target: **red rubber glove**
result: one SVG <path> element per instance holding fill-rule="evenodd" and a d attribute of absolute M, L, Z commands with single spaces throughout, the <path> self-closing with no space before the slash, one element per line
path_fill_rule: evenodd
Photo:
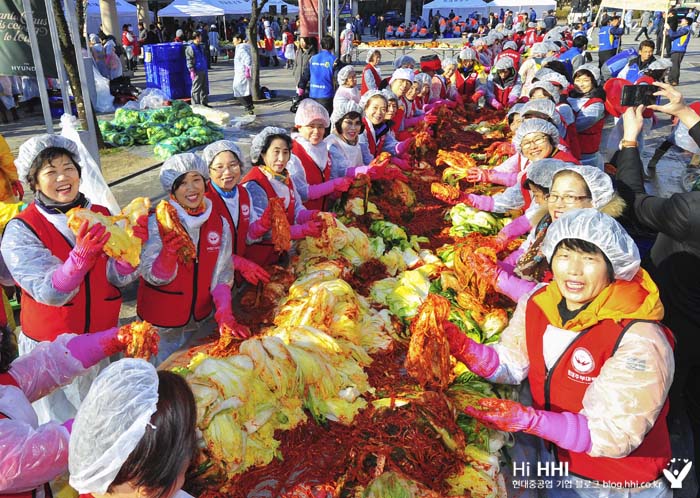
<path fill-rule="evenodd" d="M 354 182 L 354 178 L 344 177 L 340 177 L 333 180 L 333 187 L 335 192 L 347 192 Z"/>
<path fill-rule="evenodd" d="M 290 228 L 291 235 L 291 239 L 298 240 L 307 237 L 315 237 L 319 236 L 322 232 L 325 225 L 323 222 L 319 221 L 312 220 L 305 223 L 292 225 Z"/>
<path fill-rule="evenodd" d="M 478 104 L 479 99 L 484 96 L 484 92 L 482 91 L 477 91 L 472 95 L 471 99 L 472 103 L 476 104 L 477 102 Z"/>
<path fill-rule="evenodd" d="M 272 222 L 271 221 L 271 211 L 269 205 L 263 213 L 261 217 L 254 222 L 249 225 L 248 235 L 249 239 L 254 240 L 260 239 L 261 237 L 271 229 Z"/>
<path fill-rule="evenodd" d="M 169 232 L 162 236 L 161 240 L 162 244 L 162 248 L 158 256 L 154 262 L 152 268 L 153 273 L 157 278 L 165 280 L 171 277 L 176 270 L 177 264 L 177 254 L 179 250 L 184 244 L 180 237 L 174 232 Z"/>
<path fill-rule="evenodd" d="M 14 194 L 17 198 L 18 200 L 22 200 L 24 196 L 24 190 L 22 184 L 19 180 L 13 181 L 11 186 Z"/>
<path fill-rule="evenodd" d="M 142 215 L 136 220 L 136 224 L 132 227 L 133 235 L 141 240 L 143 245 L 147 241 L 149 237 L 148 228 L 148 215 Z"/>
<path fill-rule="evenodd" d="M 80 227 L 76 239 L 76 243 L 72 251 L 80 259 L 88 263 L 90 267 L 101 253 L 105 245 L 111 236 L 104 225 L 97 223 L 88 229 L 89 224 L 86 219 Z"/>
<path fill-rule="evenodd" d="M 233 255 L 233 261 L 234 269 L 239 271 L 245 280 L 256 286 L 259 282 L 266 283 L 270 282 L 270 275 L 259 265 L 243 257 L 237 255 Z"/>
<path fill-rule="evenodd" d="M 425 114 L 425 118 L 424 119 L 425 123 L 429 125 L 433 125 L 437 123 L 439 117 L 432 113 L 428 113 L 430 114 Z"/>
<path fill-rule="evenodd" d="M 246 338 L 250 336 L 250 330 L 245 326 L 238 323 L 235 319 L 232 312 L 232 304 L 231 289 L 227 286 L 223 284 L 219 284 L 211 291 L 212 299 L 216 309 L 214 317 L 219 327 L 219 332 L 221 336 L 227 334 L 226 328 L 230 329 L 234 335 L 242 338 Z"/>
<path fill-rule="evenodd" d="M 476 167 L 472 167 L 468 169 L 466 178 L 467 182 L 478 183 L 488 182 L 488 174 L 486 170 Z"/>
<path fill-rule="evenodd" d="M 500 362 L 497 352 L 491 347 L 477 343 L 459 330 L 459 328 L 451 322 L 445 321 L 443 323 L 450 347 L 450 351 L 453 356 L 463 363 L 474 373 L 484 378 L 487 378 L 494 374 L 498 367 Z"/>
<path fill-rule="evenodd" d="M 391 162 L 392 158 L 393 157 L 387 157 L 384 159 L 380 161 L 378 157 L 376 157 L 370 162 L 369 166 L 376 167 L 381 167 L 386 166 Z"/>
<path fill-rule="evenodd" d="M 505 399 L 491 398 L 479 399 L 477 406 L 469 406 L 464 409 L 466 414 L 481 421 L 488 427 L 507 432 L 514 432 L 527 430 L 531 428 L 535 421 L 536 417 L 536 411 L 531 407 L 527 407 L 517 402 Z"/>
<path fill-rule="evenodd" d="M 503 106 L 497 99 L 493 98 L 489 101 L 489 105 L 495 109 L 497 110 L 501 110 L 503 107 Z"/>
<path fill-rule="evenodd" d="M 408 171 L 412 169 L 408 160 L 402 158 L 396 157 L 392 157 L 390 161 L 390 163 L 396 165 L 404 171 Z"/>

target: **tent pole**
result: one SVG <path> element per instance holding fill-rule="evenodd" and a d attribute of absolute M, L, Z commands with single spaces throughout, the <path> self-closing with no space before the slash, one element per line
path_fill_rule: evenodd
<path fill-rule="evenodd" d="M 30 41 L 30 46 L 35 67 L 35 70 L 46 128 L 48 133 L 53 133 L 53 124 L 50 109 L 47 87 L 47 81 L 43 69 L 36 32 L 30 0 L 22 0 L 26 20 L 27 30 Z"/>
<path fill-rule="evenodd" d="M 666 13 L 664 19 L 664 24 L 662 28 L 664 31 L 662 38 L 661 57 L 664 57 L 666 47 L 666 43 L 667 37 L 665 31 L 667 22 L 668 14 L 670 10 L 670 6 L 671 2 L 672 1 L 668 0 L 666 8 Z"/>
<path fill-rule="evenodd" d="M 56 23 L 51 0 L 45 0 L 45 6 L 47 13 L 51 12 L 52 15 L 47 15 L 49 27 L 49 31 L 52 43 L 56 67 L 58 72 L 57 76 L 59 81 L 61 94 L 63 102 L 64 113 L 68 114 L 72 114 L 72 108 L 68 88 L 69 90 L 69 84 L 61 52 Z"/>

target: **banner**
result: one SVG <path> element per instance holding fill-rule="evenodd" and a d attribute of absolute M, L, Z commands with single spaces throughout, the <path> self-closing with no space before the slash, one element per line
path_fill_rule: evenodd
<path fill-rule="evenodd" d="M 319 38 L 318 15 L 318 0 L 299 0 L 299 7 L 300 29 L 301 36 L 308 37 L 315 37 Z"/>
<path fill-rule="evenodd" d="M 2 0 L 0 4 L 0 75 L 35 76 L 35 70 L 22 0 Z M 47 78 L 58 78 L 50 36 L 44 0 L 30 0 L 35 28 L 41 53 L 43 70 Z"/>
<path fill-rule="evenodd" d="M 630 10 L 664 11 L 665 13 L 669 7 L 669 0 L 602 0 L 600 9 L 606 8 L 610 8 Z"/>

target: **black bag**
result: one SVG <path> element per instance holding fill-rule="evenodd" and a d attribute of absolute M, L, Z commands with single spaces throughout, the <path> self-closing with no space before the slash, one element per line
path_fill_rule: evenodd
<path fill-rule="evenodd" d="M 302 96 L 295 96 L 292 100 L 292 104 L 290 108 L 290 112 L 295 113 L 297 112 L 299 104 L 308 96 L 305 94 Z"/>

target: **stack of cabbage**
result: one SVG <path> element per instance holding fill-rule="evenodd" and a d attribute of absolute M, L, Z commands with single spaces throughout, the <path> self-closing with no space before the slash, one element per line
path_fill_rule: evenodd
<path fill-rule="evenodd" d="M 105 141 L 117 146 L 143 145 L 147 144 L 154 145 L 154 152 L 157 157 L 165 159 L 176 153 L 185 151 L 195 146 L 204 145 L 223 138 L 220 128 L 215 124 L 207 121 L 205 117 L 194 114 L 190 106 L 182 101 L 173 101 L 171 106 L 157 109 L 140 111 L 121 108 L 117 110 L 113 121 L 100 121 L 99 126 Z"/>

